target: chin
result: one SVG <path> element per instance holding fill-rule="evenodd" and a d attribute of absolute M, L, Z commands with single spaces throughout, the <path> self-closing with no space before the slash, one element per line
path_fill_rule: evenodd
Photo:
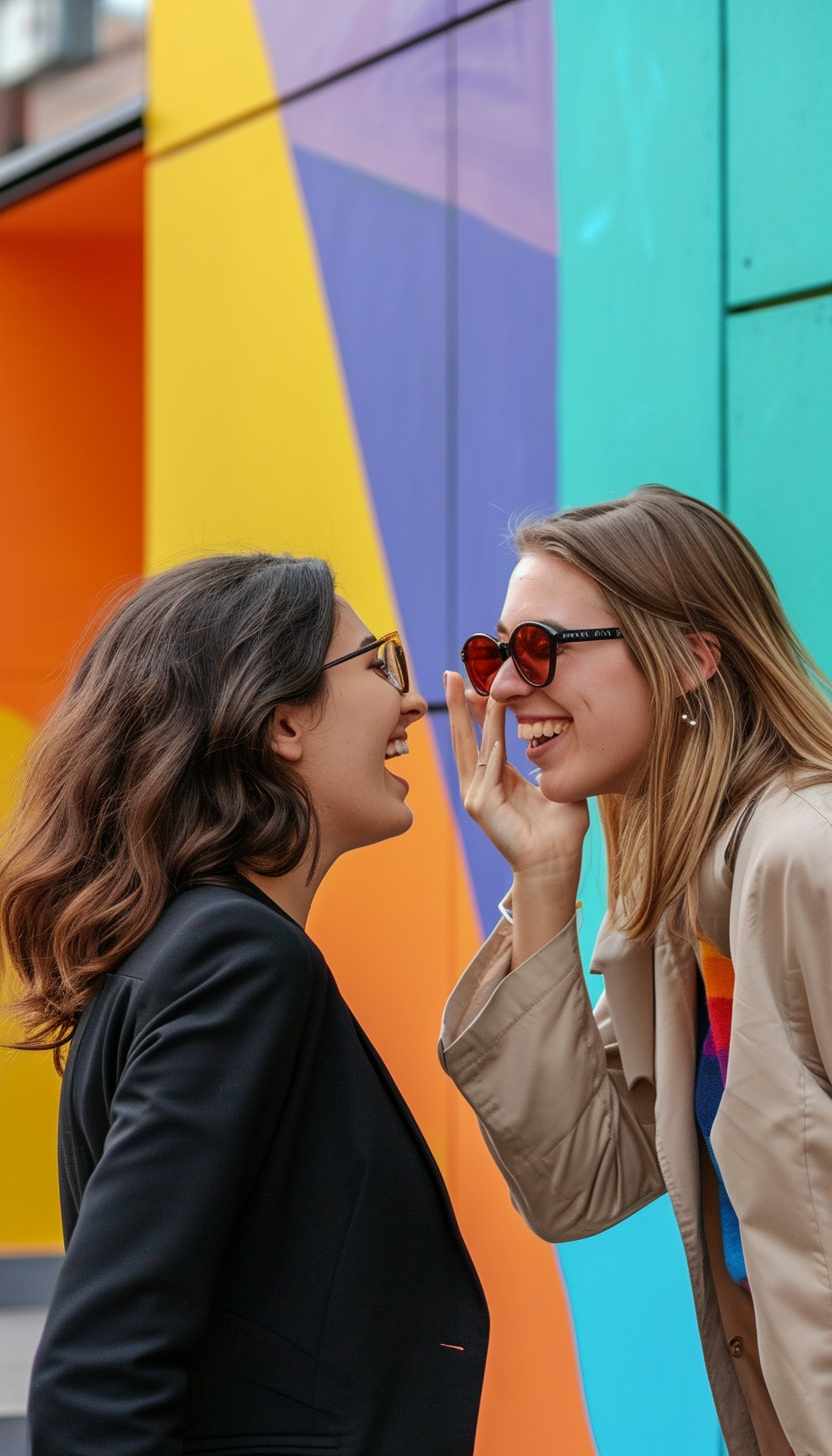
<path fill-rule="evenodd" d="M 542 795 L 552 802 L 565 804 L 578 803 L 605 791 L 589 787 L 573 780 L 569 776 L 555 772 L 548 774 L 544 771 L 541 775 L 539 785 Z"/>
<path fill-rule="evenodd" d="M 413 824 L 413 813 L 409 806 L 402 802 L 396 808 L 395 812 L 389 813 L 371 825 L 364 825 L 358 831 L 351 848 L 355 849 L 365 847 L 398 837 L 407 832 Z"/>
<path fill-rule="evenodd" d="M 414 818 L 413 811 L 406 803 L 402 803 L 398 808 L 396 815 L 391 817 L 389 828 L 379 836 L 379 841 L 400 836 L 409 830 L 413 823 Z"/>

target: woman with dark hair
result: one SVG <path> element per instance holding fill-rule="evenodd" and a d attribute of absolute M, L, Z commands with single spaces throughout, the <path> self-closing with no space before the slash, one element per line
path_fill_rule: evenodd
<path fill-rule="evenodd" d="M 315 892 L 340 854 L 405 832 L 412 821 L 405 781 L 387 771 L 426 706 L 410 684 L 398 633 L 375 640 L 339 598 L 323 561 L 260 554 L 209 558 L 179 567 L 148 581 L 114 616 L 87 653 L 37 747 L 0 869 L 0 923 L 9 959 L 26 986 L 19 1009 L 28 1033 L 23 1045 L 68 1054 L 60 1108 L 60 1186 L 67 1252 L 31 1379 L 30 1425 L 33 1456 L 154 1456 L 335 1451 L 355 1456 L 471 1456 L 489 1326 L 484 1299 L 432 1156 L 382 1062 L 342 1000 L 326 964 L 303 928 Z"/>

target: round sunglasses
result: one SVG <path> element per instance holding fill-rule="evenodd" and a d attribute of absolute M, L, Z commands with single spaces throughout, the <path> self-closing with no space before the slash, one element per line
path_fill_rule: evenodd
<path fill-rule="evenodd" d="M 409 691 L 409 672 L 404 648 L 398 631 L 392 631 L 378 639 L 368 642 L 352 652 L 324 664 L 324 670 L 328 669 L 371 651 L 376 651 L 378 661 L 372 665 L 378 668 L 395 689 L 403 696 Z"/>
<path fill-rule="evenodd" d="M 520 677 L 532 687 L 547 687 L 555 676 L 558 647 L 564 643 L 602 641 L 620 638 L 624 635 L 619 628 L 556 630 L 541 623 L 531 621 L 518 624 L 506 643 L 483 632 L 472 635 L 465 641 L 460 654 L 472 686 L 480 696 L 489 696 L 494 681 L 503 663 L 511 658 Z"/>

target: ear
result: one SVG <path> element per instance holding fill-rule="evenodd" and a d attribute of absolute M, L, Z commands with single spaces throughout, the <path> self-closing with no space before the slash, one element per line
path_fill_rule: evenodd
<path fill-rule="evenodd" d="M 711 679 L 718 669 L 721 659 L 721 650 L 719 642 L 713 633 L 687 633 L 687 641 L 698 663 L 700 675 L 699 680 L 683 683 L 683 691 L 687 692 Z"/>
<path fill-rule="evenodd" d="M 270 732 L 270 744 L 276 754 L 290 762 L 299 762 L 303 755 L 304 733 L 305 724 L 300 713 L 291 706 L 277 708 L 272 717 Z"/>

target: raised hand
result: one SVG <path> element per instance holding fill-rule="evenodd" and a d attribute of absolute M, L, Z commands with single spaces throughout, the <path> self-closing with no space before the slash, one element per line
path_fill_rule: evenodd
<path fill-rule="evenodd" d="M 546 799 L 537 786 L 522 776 L 507 760 L 505 742 L 505 707 L 494 700 L 466 694 L 460 674 L 447 672 L 445 682 L 453 746 L 464 807 L 506 859 L 513 872 L 512 903 L 514 918 L 512 968 L 520 965 L 566 926 L 573 917 L 581 866 L 582 846 L 589 824 L 587 802 L 559 804 Z M 478 748 L 471 714 L 482 727 L 482 739 Z"/>
<path fill-rule="evenodd" d="M 460 674 L 447 672 L 445 681 L 453 748 L 457 766 L 462 800 L 467 813 L 479 824 L 516 873 L 548 865 L 563 858 L 580 857 L 582 844 L 589 822 L 586 801 L 575 804 L 556 804 L 545 798 L 538 787 L 517 771 L 507 760 L 505 740 L 505 707 L 493 699 L 484 699 L 472 693 L 466 695 Z M 478 748 L 471 717 L 473 712 L 483 731 Z"/>

